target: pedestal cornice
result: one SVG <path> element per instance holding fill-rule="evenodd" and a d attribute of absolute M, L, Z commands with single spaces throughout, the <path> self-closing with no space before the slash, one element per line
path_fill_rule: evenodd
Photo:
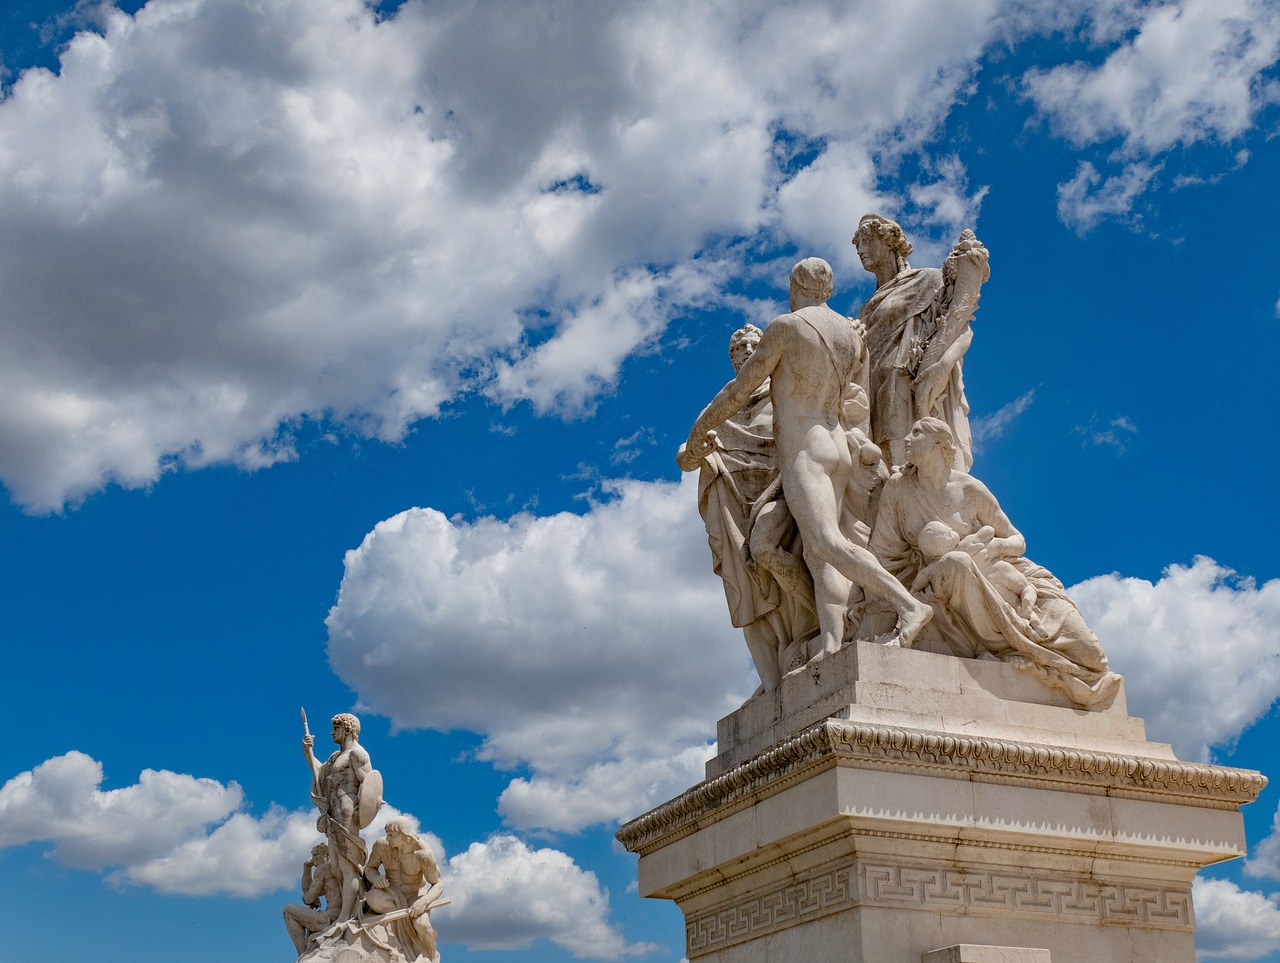
<path fill-rule="evenodd" d="M 765 797 L 818 770 L 841 766 L 861 769 L 925 772 L 934 777 L 1032 786 L 1062 792 L 1122 797 L 1210 809 L 1233 810 L 1255 799 L 1266 784 L 1266 778 L 1256 771 L 1124 754 L 1090 751 L 1004 739 L 946 734 L 904 727 L 868 725 L 828 718 L 620 827 L 616 837 L 628 850 L 643 855 L 688 834 L 742 806 Z"/>

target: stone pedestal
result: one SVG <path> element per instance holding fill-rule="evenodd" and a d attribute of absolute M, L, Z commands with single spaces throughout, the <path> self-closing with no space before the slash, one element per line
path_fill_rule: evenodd
<path fill-rule="evenodd" d="M 706 781 L 622 827 L 617 838 L 639 856 L 640 895 L 676 900 L 686 917 L 686 956 L 701 963 L 916 963 L 941 961 L 1125 961 L 1129 963 L 1194 963 L 1191 881 L 1199 868 L 1246 852 L 1240 806 L 1256 798 L 1266 780 L 1256 772 L 1180 762 L 1167 745 L 1147 742 L 1142 721 L 1128 716 L 1122 690 L 1110 706 L 1085 712 L 1012 666 L 858 642 L 806 672 L 787 677 L 776 692 L 755 697 L 719 724 L 719 755 L 708 763 Z"/>

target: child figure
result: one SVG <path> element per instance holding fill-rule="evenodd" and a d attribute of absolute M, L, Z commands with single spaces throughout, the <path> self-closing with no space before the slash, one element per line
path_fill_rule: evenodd
<path fill-rule="evenodd" d="M 1019 570 L 1006 559 L 992 558 L 980 552 L 974 546 L 967 549 L 985 578 L 1007 603 L 1013 606 L 1037 634 L 1042 634 L 1042 627 L 1034 609 L 1038 596 L 1036 590 Z M 911 587 L 913 593 L 921 591 L 929 580 L 937 560 L 948 553 L 960 549 L 962 539 L 949 525 L 940 521 L 930 521 L 922 528 L 919 536 L 920 550 L 927 563 L 918 574 Z M 991 526 L 982 526 L 973 538 L 985 545 L 996 534 Z"/>

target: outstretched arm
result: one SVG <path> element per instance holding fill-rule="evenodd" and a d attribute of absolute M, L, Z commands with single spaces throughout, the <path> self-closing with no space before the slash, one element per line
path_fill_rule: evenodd
<path fill-rule="evenodd" d="M 765 331 L 756 349 L 739 370 L 736 377 L 722 388 L 694 422 L 680 459 L 681 467 L 689 470 L 697 465 L 715 446 L 714 429 L 747 404 L 753 392 L 772 376 L 782 357 L 782 332 L 779 325 L 771 324 Z"/>

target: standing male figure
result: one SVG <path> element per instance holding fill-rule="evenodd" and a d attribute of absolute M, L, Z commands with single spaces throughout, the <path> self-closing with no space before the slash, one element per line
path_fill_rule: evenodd
<path fill-rule="evenodd" d="M 770 322 L 754 352 L 696 420 L 685 445 L 689 460 L 703 458 L 715 445 L 714 429 L 745 405 L 764 380 L 769 379 L 783 492 L 800 532 L 804 558 L 813 577 L 820 629 L 821 649 L 812 655 L 835 653 L 842 644 L 849 601 L 849 581 L 893 605 L 898 622 L 889 643 L 908 647 L 934 614 L 929 606 L 911 596 L 903 586 L 841 528 L 854 524 L 849 508 L 855 484 L 855 460 L 841 416 L 842 403 L 865 350 L 858 326 L 826 305 L 832 291 L 832 270 L 825 260 L 809 257 L 796 264 L 790 275 L 790 312 Z"/>
<path fill-rule="evenodd" d="M 407 908 L 407 918 L 392 923 L 393 932 L 406 958 L 413 960 L 414 954 L 433 963 L 438 963 L 439 956 L 436 950 L 436 932 L 429 919 L 429 911 L 443 891 L 440 869 L 434 853 L 417 835 L 407 818 L 396 816 L 387 821 L 384 837 L 374 842 L 364 874 L 370 885 L 365 900 L 371 911 L 380 915 Z"/>
<path fill-rule="evenodd" d="M 340 713 L 332 718 L 332 739 L 340 747 L 323 763 L 319 763 L 313 753 L 314 737 L 308 733 L 302 740 L 303 753 L 312 771 L 311 797 L 320 812 L 316 828 L 328 838 L 330 863 L 342 880 L 341 905 L 337 920 L 349 920 L 354 910 L 366 857 L 366 848 L 359 831 L 371 822 L 381 803 L 381 776 L 372 768 L 369 755 L 357 741 L 360 730 L 359 720 L 351 713 Z"/>

